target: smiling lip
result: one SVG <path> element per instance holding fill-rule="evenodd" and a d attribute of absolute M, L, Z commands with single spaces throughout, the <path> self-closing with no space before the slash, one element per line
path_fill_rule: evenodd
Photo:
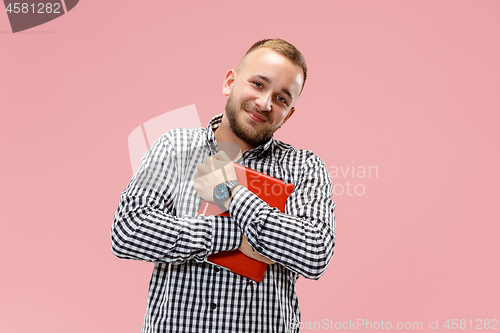
<path fill-rule="evenodd" d="M 267 119 L 261 115 L 252 111 L 246 110 L 245 110 L 254 121 L 262 123 L 265 122 L 267 122 Z"/>

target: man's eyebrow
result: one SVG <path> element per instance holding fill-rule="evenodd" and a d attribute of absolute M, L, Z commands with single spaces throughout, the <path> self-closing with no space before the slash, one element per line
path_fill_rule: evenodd
<path fill-rule="evenodd" d="M 293 100 L 293 96 L 292 95 L 289 91 L 288 89 L 283 88 L 282 91 L 283 93 L 289 96 L 291 100 Z"/>
<path fill-rule="evenodd" d="M 270 79 L 267 77 L 262 75 L 258 75 L 258 77 L 267 83 L 270 83 Z"/>
<path fill-rule="evenodd" d="M 283 93 L 289 96 L 292 101 L 293 99 L 293 97 L 289 90 L 285 88 L 284 88 L 280 91 Z M 262 75 L 258 75 L 258 77 L 264 81 L 269 84 L 270 83 L 270 79 L 267 77 Z"/>

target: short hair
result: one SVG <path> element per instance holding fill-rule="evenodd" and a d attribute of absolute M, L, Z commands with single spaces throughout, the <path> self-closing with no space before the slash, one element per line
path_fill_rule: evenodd
<path fill-rule="evenodd" d="M 246 52 L 243 58 L 238 66 L 237 70 L 238 72 L 244 60 L 248 54 L 257 49 L 262 48 L 269 48 L 284 56 L 295 64 L 302 69 L 304 78 L 301 90 L 303 89 L 307 76 L 307 68 L 306 64 L 305 59 L 299 50 L 294 46 L 288 42 L 284 40 L 280 39 L 263 39 L 253 44 L 251 48 Z"/>

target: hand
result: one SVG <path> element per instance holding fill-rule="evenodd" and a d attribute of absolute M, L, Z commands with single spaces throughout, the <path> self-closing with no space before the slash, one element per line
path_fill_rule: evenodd
<path fill-rule="evenodd" d="M 193 188 L 194 188 L 200 197 L 209 202 L 213 202 L 213 195 L 214 187 L 219 184 L 229 180 L 237 180 L 237 179 L 233 163 L 228 157 L 224 151 L 220 151 L 212 156 L 206 157 L 203 162 L 197 166 L 198 171 L 194 176 Z"/>
<path fill-rule="evenodd" d="M 247 237 L 243 235 L 242 241 L 241 245 L 238 250 L 239 250 L 244 254 L 249 257 L 262 262 L 269 264 L 273 264 L 276 263 L 269 259 L 254 251 L 252 247 L 250 245 L 247 240 Z"/>

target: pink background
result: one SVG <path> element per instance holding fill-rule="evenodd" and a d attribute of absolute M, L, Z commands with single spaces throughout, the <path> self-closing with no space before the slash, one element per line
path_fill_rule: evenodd
<path fill-rule="evenodd" d="M 500 260 L 498 203 L 499 199 L 500 45 L 500 1 L 274 1 L 233 2 L 155 1 L 142 2 L 82 0 L 68 15 L 22 33 L 11 34 L 6 12 L 0 12 L 0 87 L 1 217 L 0 332 L 140 332 L 152 264 L 120 260 L 112 255 L 109 242 L 110 227 L 120 194 L 132 176 L 126 139 L 132 130 L 146 121 L 171 110 L 195 103 L 203 125 L 226 105 L 221 90 L 226 70 L 236 66 L 243 53 L 256 40 L 273 37 L 285 38 L 302 50 L 309 64 L 309 77 L 293 118 L 275 135 L 280 140 L 315 151 L 332 171 L 336 168 L 377 166 L 379 177 L 363 178 L 350 174 L 333 178 L 336 188 L 337 248 L 327 273 L 318 281 L 299 280 L 298 291 L 304 323 L 326 319 L 338 322 L 361 319 L 373 322 L 424 322 L 439 320 L 440 330 L 446 319 L 500 319 Z M 348 181 L 365 190 L 363 195 L 339 193 Z"/>

